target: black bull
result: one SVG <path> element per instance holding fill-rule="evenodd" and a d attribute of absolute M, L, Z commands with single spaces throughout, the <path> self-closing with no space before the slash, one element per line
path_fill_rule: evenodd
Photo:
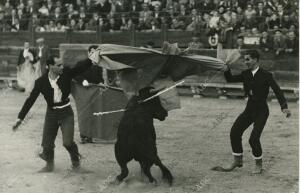
<path fill-rule="evenodd" d="M 127 163 L 133 159 L 139 162 L 141 167 L 142 172 L 149 178 L 149 182 L 152 183 L 152 182 L 156 183 L 156 181 L 151 174 L 150 169 L 154 163 L 156 165 L 161 169 L 163 179 L 167 181 L 171 185 L 173 181 L 173 177 L 171 173 L 166 166 L 163 165 L 157 153 L 156 142 L 156 136 L 155 129 L 153 123 L 153 118 L 160 119 L 158 120 L 162 121 L 166 118 L 168 114 L 166 110 L 162 107 L 158 96 L 146 102 L 139 103 L 144 99 L 150 96 L 149 88 L 145 89 L 141 90 L 139 96 L 135 96 L 130 99 L 126 107 L 126 110 L 120 122 L 117 135 L 117 141 L 115 145 L 115 156 L 118 163 L 121 169 L 121 173 L 115 179 L 120 182 L 128 176 L 128 170 Z"/>

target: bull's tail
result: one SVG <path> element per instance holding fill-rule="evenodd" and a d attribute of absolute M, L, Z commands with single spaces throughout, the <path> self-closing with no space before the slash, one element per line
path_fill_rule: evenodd
<path fill-rule="evenodd" d="M 173 177 L 169 169 L 164 165 L 162 163 L 158 156 L 155 157 L 157 157 L 154 162 L 154 164 L 158 166 L 161 170 L 162 174 L 162 178 L 167 181 L 170 186 L 172 185 L 173 181 Z"/>

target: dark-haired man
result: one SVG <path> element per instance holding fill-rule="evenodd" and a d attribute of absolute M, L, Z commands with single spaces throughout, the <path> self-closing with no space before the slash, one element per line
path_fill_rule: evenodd
<path fill-rule="evenodd" d="M 259 66 L 259 54 L 257 50 L 248 50 L 244 56 L 244 61 L 248 69 L 237 75 L 232 75 L 229 68 L 224 74 L 227 82 L 243 82 L 245 93 L 248 97 L 248 101 L 245 110 L 238 116 L 231 129 L 230 136 L 232 151 L 234 157 L 234 161 L 229 167 L 225 168 L 218 166 L 212 169 L 214 170 L 228 172 L 237 167 L 242 167 L 243 163 L 243 159 L 242 136 L 245 130 L 252 124 L 254 124 L 249 141 L 256 164 L 253 173 L 258 174 L 262 173 L 262 149 L 260 141 L 260 137 L 269 115 L 269 111 L 267 103 L 267 98 L 270 86 L 275 94 L 279 102 L 282 111 L 287 117 L 291 116 L 291 112 L 289 111 L 287 103 L 282 91 L 274 79 L 271 73 L 266 71 Z"/>
<path fill-rule="evenodd" d="M 94 65 L 86 71 L 80 74 L 76 77 L 74 79 L 79 83 L 83 85 L 81 86 L 87 87 L 91 85 L 89 84 L 95 84 L 104 83 L 103 75 L 103 71 L 102 67 L 95 65 Z M 90 128 L 83 128 L 79 127 L 80 133 L 81 142 L 82 144 L 89 143 L 93 143 L 92 137 L 86 135 L 87 131 Z M 97 45 L 90 45 L 88 49 L 88 55 L 92 54 L 98 47 Z M 80 117 L 77 118 L 80 119 Z M 76 101 L 76 96 L 75 99 Z"/>
<path fill-rule="evenodd" d="M 78 62 L 75 67 L 71 69 L 63 66 L 62 60 L 59 58 L 51 56 L 46 61 L 49 71 L 36 80 L 34 87 L 30 95 L 26 100 L 21 110 L 18 115 L 18 119 L 12 129 L 16 131 L 35 102 L 40 93 L 43 95 L 47 103 L 47 110 L 44 123 L 42 143 L 43 152 L 39 154 L 40 158 L 46 161 L 46 166 L 40 172 L 51 172 L 54 168 L 54 156 L 55 140 L 59 127 L 61 128 L 64 148 L 69 152 L 71 159 L 73 168 L 76 169 L 80 167 L 80 156 L 77 145 L 74 141 L 74 116 L 72 108 L 71 108 L 69 96 L 71 87 L 71 80 L 76 76 L 89 68 L 93 63 L 88 59 Z"/>

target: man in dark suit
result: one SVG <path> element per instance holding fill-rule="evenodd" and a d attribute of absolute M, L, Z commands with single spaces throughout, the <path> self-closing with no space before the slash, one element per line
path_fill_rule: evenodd
<path fill-rule="evenodd" d="M 73 79 L 75 80 L 83 86 L 86 87 L 90 86 L 90 84 L 95 84 L 104 83 L 103 75 L 103 71 L 101 67 L 96 65 L 93 65 L 93 66 L 83 73 L 80 74 L 76 77 Z M 84 129 L 85 130 L 90 128 L 80 128 L 80 134 L 81 142 L 82 144 L 89 143 L 93 143 L 92 137 L 84 135 L 82 129 Z M 99 46 L 93 45 L 91 45 L 88 49 L 88 55 L 89 55 L 94 52 L 97 48 Z"/>
<path fill-rule="evenodd" d="M 269 88 L 271 87 L 277 98 L 281 107 L 282 112 L 288 117 L 291 115 L 285 98 L 280 88 L 273 78 L 272 74 L 259 67 L 259 54 L 257 50 L 248 50 L 244 56 L 245 63 L 249 69 L 238 75 L 232 75 L 229 68 L 224 74 L 227 81 L 230 82 L 243 82 L 245 93 L 247 95 L 248 99 L 247 105 L 244 111 L 238 116 L 231 129 L 230 135 L 232 151 L 233 151 L 234 161 L 229 167 L 225 168 L 218 166 L 212 169 L 214 170 L 228 172 L 233 170 L 234 168 L 243 166 L 243 159 L 242 136 L 245 130 L 252 124 L 254 124 L 249 141 L 256 164 L 253 173 L 258 174 L 262 173 L 262 149 L 260 141 L 260 137 L 269 115 L 269 111 L 267 103 L 267 97 L 269 92 Z"/>
<path fill-rule="evenodd" d="M 49 73 L 44 73 L 41 77 L 36 80 L 34 87 L 18 115 L 18 118 L 12 130 L 16 131 L 23 121 L 29 111 L 34 104 L 40 93 L 43 95 L 47 103 L 47 111 L 45 117 L 42 142 L 43 152 L 39 154 L 40 158 L 46 161 L 46 166 L 40 172 L 52 172 L 54 168 L 54 157 L 55 139 L 60 126 L 62 132 L 63 144 L 67 151 L 69 152 L 73 168 L 77 170 L 80 166 L 80 156 L 77 145 L 74 141 L 74 114 L 71 106 L 69 97 L 71 88 L 71 80 L 76 76 L 83 72 L 92 66 L 92 62 L 88 59 L 78 62 L 74 68 L 64 68 L 61 59 L 54 57 L 49 57 L 46 62 L 49 69 Z"/>
<path fill-rule="evenodd" d="M 44 38 L 40 38 L 36 40 L 37 44 L 37 48 L 35 50 L 36 58 L 37 62 L 38 60 L 40 61 L 41 69 L 42 74 L 46 73 L 47 69 L 46 71 L 46 61 L 47 59 L 50 55 L 50 50 L 48 46 L 44 44 Z"/>
<path fill-rule="evenodd" d="M 30 52 L 33 56 L 34 58 L 33 59 L 35 58 L 34 51 L 34 50 L 30 48 L 30 46 L 29 42 L 24 42 L 24 49 L 20 51 L 20 52 L 18 60 L 17 66 L 19 66 L 25 62 L 25 57 L 26 57 L 28 52 Z M 32 60 L 31 62 L 33 63 L 36 61 Z"/>

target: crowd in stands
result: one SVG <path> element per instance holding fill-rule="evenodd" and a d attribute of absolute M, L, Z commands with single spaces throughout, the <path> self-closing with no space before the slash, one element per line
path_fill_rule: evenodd
<path fill-rule="evenodd" d="M 211 41 L 215 41 L 214 34 L 218 34 L 219 41 L 224 42 L 224 46 L 228 48 L 233 47 L 231 39 L 234 33 L 238 37 L 252 36 L 261 37 L 259 42 L 265 51 L 274 48 L 280 47 L 276 53 L 280 53 L 292 45 L 290 39 L 298 38 L 298 0 L 14 0 L 0 0 L 0 31 L 4 32 L 8 31 L 12 32 L 32 29 L 38 32 L 63 32 L 67 30 L 80 31 L 96 31 L 100 27 L 101 31 L 107 32 L 124 31 L 133 29 L 140 31 L 160 31 L 164 27 L 169 30 L 191 31 L 196 33 L 204 30 L 212 38 Z"/>

